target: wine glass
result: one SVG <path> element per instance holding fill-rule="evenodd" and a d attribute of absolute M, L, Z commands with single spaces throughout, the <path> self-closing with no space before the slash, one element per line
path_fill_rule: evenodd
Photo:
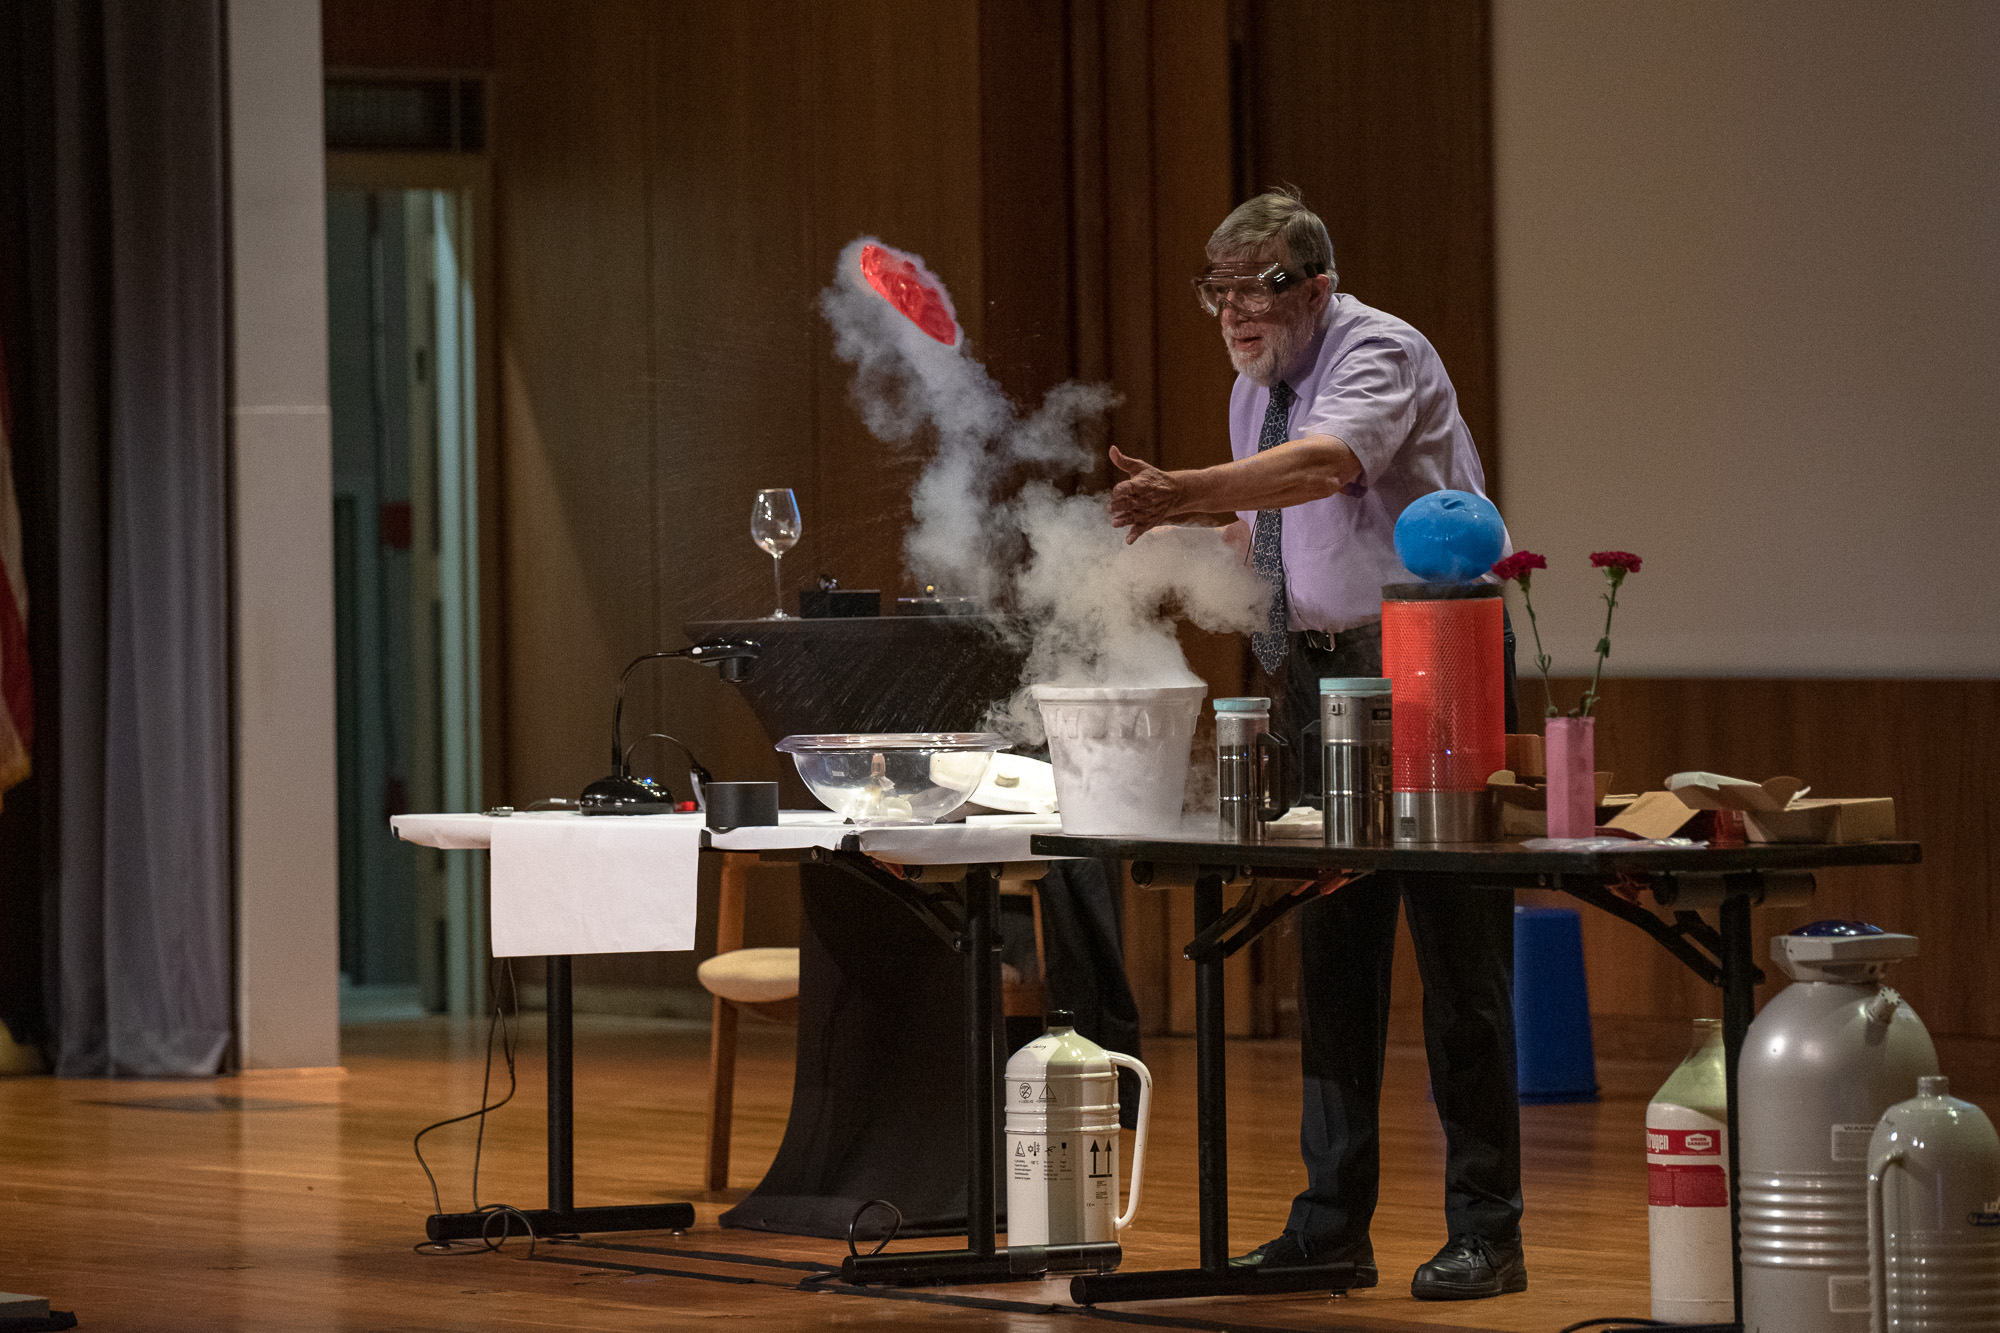
<path fill-rule="evenodd" d="M 773 557 L 776 606 L 771 619 L 789 618 L 783 608 L 782 583 L 780 573 L 783 554 L 796 544 L 801 534 L 802 523 L 796 499 L 790 488 L 759 489 L 754 499 L 751 520 L 751 535 L 756 545 Z"/>

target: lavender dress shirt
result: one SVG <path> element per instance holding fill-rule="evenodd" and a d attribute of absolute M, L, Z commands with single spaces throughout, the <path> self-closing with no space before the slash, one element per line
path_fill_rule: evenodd
<path fill-rule="evenodd" d="M 1483 469 L 1458 408 L 1455 391 L 1435 349 L 1414 326 L 1339 292 L 1330 301 L 1325 325 L 1287 378 L 1298 394 L 1289 412 L 1287 440 L 1314 433 L 1333 436 L 1348 446 L 1362 464 L 1362 479 L 1333 496 L 1283 510 L 1282 551 L 1292 630 L 1342 631 L 1379 619 L 1383 584 L 1416 581 L 1394 552 L 1393 530 L 1403 509 L 1423 494 L 1445 488 L 1485 495 Z M 1270 391 L 1239 374 L 1231 395 L 1229 418 L 1232 453 L 1238 460 L 1255 454 Z M 1254 526 L 1257 513 L 1248 510 L 1238 516 Z"/>

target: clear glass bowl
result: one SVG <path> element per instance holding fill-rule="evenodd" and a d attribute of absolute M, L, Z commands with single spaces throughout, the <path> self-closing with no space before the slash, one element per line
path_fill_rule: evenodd
<path fill-rule="evenodd" d="M 1008 748 L 1011 742 L 994 733 L 885 733 L 800 735 L 785 738 L 775 748 L 792 756 L 802 781 L 827 808 L 858 825 L 929 824 L 951 815 L 967 800 L 982 780 L 994 753 Z"/>

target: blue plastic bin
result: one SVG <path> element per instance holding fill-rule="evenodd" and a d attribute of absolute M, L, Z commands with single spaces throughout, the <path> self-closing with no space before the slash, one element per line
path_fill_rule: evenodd
<path fill-rule="evenodd" d="M 1523 1104 L 1588 1103 L 1599 1099 L 1578 911 L 1567 908 L 1515 908 L 1515 972 L 1513 1002 L 1515 1024 L 1519 1100 Z"/>

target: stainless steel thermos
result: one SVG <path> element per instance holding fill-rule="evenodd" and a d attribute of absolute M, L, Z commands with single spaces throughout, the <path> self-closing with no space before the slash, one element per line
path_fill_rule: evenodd
<path fill-rule="evenodd" d="M 1270 731 L 1270 701 L 1268 697 L 1233 697 L 1214 700 L 1217 751 L 1220 837 L 1225 841 L 1257 842 L 1263 837 L 1265 822 L 1282 818 L 1286 811 L 1284 740 Z"/>
<path fill-rule="evenodd" d="M 1390 821 L 1393 781 L 1392 683 L 1388 678 L 1322 678 L 1320 682 L 1320 720 L 1323 751 L 1322 774 L 1324 842 L 1330 846 L 1389 846 L 1392 842 Z"/>

